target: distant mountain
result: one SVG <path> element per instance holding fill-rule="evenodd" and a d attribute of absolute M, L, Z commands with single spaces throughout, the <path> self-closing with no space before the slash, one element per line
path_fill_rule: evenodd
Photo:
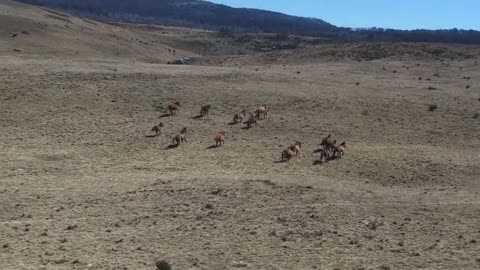
<path fill-rule="evenodd" d="M 102 21 L 172 25 L 215 30 L 220 30 L 225 33 L 240 32 L 247 32 L 278 33 L 292 35 L 312 36 L 326 38 L 333 41 L 354 42 L 431 42 L 480 44 L 480 31 L 454 29 L 448 30 L 418 30 L 408 31 L 378 28 L 362 29 L 340 28 L 319 19 L 299 17 L 263 10 L 231 7 L 200 0 L 20 0 L 18 1 L 61 10 L 79 16 L 90 18 Z"/>
<path fill-rule="evenodd" d="M 264 32 L 294 34 L 299 35 L 320 36 L 335 32 L 337 28 L 321 20 L 291 16 L 274 12 L 255 9 L 236 8 L 199 0 L 19 0 L 23 2 L 62 10 L 73 14 L 100 20 L 140 23 L 159 24 L 202 28 L 216 30 L 224 29 L 237 32 Z"/>

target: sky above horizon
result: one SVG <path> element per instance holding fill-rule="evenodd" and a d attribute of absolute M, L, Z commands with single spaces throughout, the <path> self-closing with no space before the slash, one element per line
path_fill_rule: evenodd
<path fill-rule="evenodd" d="M 298 16 L 318 18 L 337 26 L 348 27 L 378 27 L 411 30 L 409 29 L 451 29 L 451 28 L 480 30 L 480 0 L 209 0 L 209 1 L 235 7 L 242 7 L 264 9 Z"/>

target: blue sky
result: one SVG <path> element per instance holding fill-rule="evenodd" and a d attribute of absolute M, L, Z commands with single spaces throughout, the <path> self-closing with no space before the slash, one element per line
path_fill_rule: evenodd
<path fill-rule="evenodd" d="M 480 0 L 209 0 L 212 2 L 219 3 L 235 7 L 244 7 L 264 9 L 300 16 L 319 18 L 338 26 L 353 27 L 379 27 L 401 29 L 448 29 L 455 28 L 480 30 Z"/>

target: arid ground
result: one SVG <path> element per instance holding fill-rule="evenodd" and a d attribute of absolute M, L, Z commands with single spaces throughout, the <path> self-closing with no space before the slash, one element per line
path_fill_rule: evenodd
<path fill-rule="evenodd" d="M 373 269 L 480 269 L 480 48 L 471 46 L 418 44 L 348 45 L 328 45 L 305 49 L 259 54 L 215 37 L 215 33 L 186 29 L 109 25 L 1 0 L 0 5 L 0 206 L 0 268 L 6 270 L 35 269 L 155 269 L 156 260 L 165 259 L 176 269 L 344 269 L 348 270 Z M 312 153 L 329 132 L 336 139 L 347 142 L 345 157 L 317 165 L 318 156 Z M 243 109 L 253 111 L 264 102 L 270 107 L 269 116 L 253 129 L 243 129 L 241 125 L 229 125 L 233 115 Z M 278 163 L 281 151 L 296 141 L 302 141 L 302 154 L 287 163 Z M 175 149 L 166 149 L 172 138 L 183 126 L 188 128 L 188 142 Z M 167 104 L 175 100 L 182 103 L 178 116 L 160 118 Z M 194 65 L 168 65 L 164 63 L 181 56 L 195 57 Z M 225 147 L 210 148 L 216 133 L 223 130 L 227 133 Z M 153 138 L 150 129 L 161 120 L 165 125 L 162 135 Z M 212 104 L 210 115 L 195 119 L 202 105 Z M 365 57 L 380 50 L 388 54 L 371 58 Z M 227 56 L 241 51 L 244 56 Z"/>

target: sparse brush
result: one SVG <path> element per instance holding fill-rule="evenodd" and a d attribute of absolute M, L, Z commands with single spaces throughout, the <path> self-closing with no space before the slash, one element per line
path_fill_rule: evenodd
<path fill-rule="evenodd" d="M 429 108 L 428 111 L 433 111 L 437 110 L 438 106 L 435 104 L 431 104 L 430 106 L 429 104 Z"/>
<path fill-rule="evenodd" d="M 229 29 L 225 27 L 223 27 L 217 32 L 219 33 L 217 33 L 219 37 L 227 38 L 231 38 L 235 36 L 233 31 L 232 31 Z"/>
<path fill-rule="evenodd" d="M 157 270 L 171 270 L 171 268 L 169 264 L 170 263 L 166 263 L 168 262 L 161 260 L 163 261 L 157 261 L 156 264 Z"/>
<path fill-rule="evenodd" d="M 470 87 L 470 85 L 468 85 L 467 84 L 466 89 L 469 89 Z"/>
<path fill-rule="evenodd" d="M 480 117 L 480 113 L 476 113 L 472 116 L 474 119 L 478 119 Z"/>

